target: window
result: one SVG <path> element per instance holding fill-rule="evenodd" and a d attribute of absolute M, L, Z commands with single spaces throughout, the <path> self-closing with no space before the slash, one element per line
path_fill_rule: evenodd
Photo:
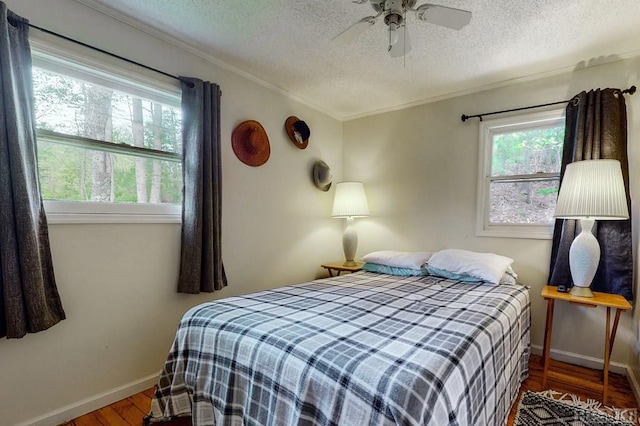
<path fill-rule="evenodd" d="M 527 238 L 551 238 L 553 233 L 554 213 L 559 186 L 559 181 L 564 135 L 564 110 L 553 111 L 494 120 L 487 120 L 480 123 L 480 155 L 476 233 L 480 236 Z"/>
<path fill-rule="evenodd" d="M 181 120 L 180 97 L 177 85 L 168 89 L 161 84 L 154 86 L 148 76 L 141 78 L 127 72 L 119 75 L 110 67 L 76 61 L 36 51 L 34 55 L 33 80 L 37 131 L 39 180 L 48 217 L 54 222 L 174 222 L 179 220 L 182 192 L 181 151 Z"/>

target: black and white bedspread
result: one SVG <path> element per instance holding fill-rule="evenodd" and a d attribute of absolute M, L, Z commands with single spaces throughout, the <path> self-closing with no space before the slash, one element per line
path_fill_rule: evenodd
<path fill-rule="evenodd" d="M 151 422 L 191 414 L 193 425 L 491 425 L 504 425 L 521 383 L 527 377 L 530 346 L 530 300 L 528 290 L 524 286 L 457 283 L 434 277 L 406 277 L 361 272 L 207 303 L 194 307 L 184 315 L 161 375 L 150 413 Z"/>

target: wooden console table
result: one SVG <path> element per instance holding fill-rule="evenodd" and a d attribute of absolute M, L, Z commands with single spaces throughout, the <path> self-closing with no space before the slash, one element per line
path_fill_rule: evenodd
<path fill-rule="evenodd" d="M 608 388 L 608 373 L 611 353 L 615 339 L 617 329 L 621 312 L 632 308 L 629 302 L 621 295 L 595 292 L 593 298 L 580 297 L 572 295 L 568 293 L 558 292 L 556 286 L 545 286 L 542 290 L 541 296 L 547 301 L 547 307 L 543 355 L 543 381 L 542 385 L 545 389 L 548 375 L 556 378 L 576 380 L 574 377 L 558 372 L 549 372 L 551 336 L 552 334 L 554 307 L 555 300 L 563 301 L 583 306 L 595 308 L 601 306 L 606 307 L 606 323 L 605 336 L 604 359 L 602 386 L 602 400 L 603 404 L 607 404 Z M 612 329 L 610 324 L 611 318 L 611 308 L 615 308 L 615 317 Z"/>

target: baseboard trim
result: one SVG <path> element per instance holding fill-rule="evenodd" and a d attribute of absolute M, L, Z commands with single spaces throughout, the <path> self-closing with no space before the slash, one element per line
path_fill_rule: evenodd
<path fill-rule="evenodd" d="M 640 385 L 632 369 L 628 366 L 627 369 L 627 377 L 628 379 L 636 400 L 640 402 Z"/>
<path fill-rule="evenodd" d="M 591 357 L 579 354 L 555 349 L 551 349 L 550 351 L 552 359 L 593 369 L 602 369 L 604 361 L 603 359 Z M 624 376 L 628 376 L 629 369 L 627 364 L 623 364 L 615 362 L 610 362 L 609 371 L 613 373 L 619 374 Z M 531 345 L 532 351 L 533 354 L 542 356 L 543 349 L 542 346 L 536 345 Z"/>
<path fill-rule="evenodd" d="M 63 407 L 40 416 L 15 425 L 13 426 L 52 426 L 59 425 L 73 419 L 111 404 L 152 387 L 157 383 L 158 374 L 154 374 L 143 378 L 90 397 L 72 404 Z"/>

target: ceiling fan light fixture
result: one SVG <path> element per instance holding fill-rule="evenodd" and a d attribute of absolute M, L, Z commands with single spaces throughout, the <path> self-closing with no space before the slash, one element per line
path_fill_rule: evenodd
<path fill-rule="evenodd" d="M 391 23 L 390 25 L 389 23 L 389 46 L 393 46 L 397 43 L 399 38 L 397 30 L 397 26 L 395 23 Z"/>
<path fill-rule="evenodd" d="M 388 25 L 389 31 L 389 46 L 391 47 L 395 45 L 398 41 L 399 37 L 398 30 L 403 21 L 402 15 L 395 13 L 388 13 L 385 17 L 384 21 Z"/>

